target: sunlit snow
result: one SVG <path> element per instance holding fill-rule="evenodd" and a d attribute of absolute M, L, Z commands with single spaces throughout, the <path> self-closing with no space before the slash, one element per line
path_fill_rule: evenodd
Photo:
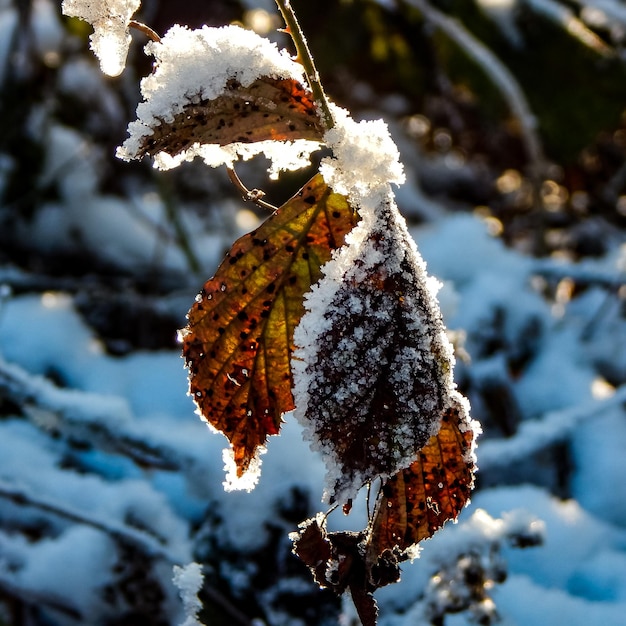
<path fill-rule="evenodd" d="M 248 559 L 297 529 L 297 521 L 284 517 L 285 503 L 300 493 L 305 516 L 314 514 L 326 482 L 326 469 L 320 455 L 310 451 L 297 421 L 288 414 L 280 436 L 271 438 L 258 484 L 252 492 L 223 492 L 223 438 L 210 433 L 195 415 L 179 350 L 135 351 L 119 358 L 110 355 L 81 315 L 75 284 L 56 280 L 54 293 L 38 294 L 40 276 L 11 265 L 0 265 L 0 586 L 37 605 L 35 609 L 60 623 L 85 624 L 93 616 L 114 622 L 121 617 L 104 595 L 130 561 L 119 556 L 129 541 L 166 596 L 159 619 L 179 625 L 194 612 L 200 573 L 193 564 L 178 581 L 191 610 L 186 613 L 172 578 L 173 566 L 186 567 L 195 557 L 194 533 L 210 519 L 213 545 L 239 560 L 216 563 L 224 584 L 244 595 L 261 574 Z M 624 385 L 618 386 L 612 396 L 597 398 L 593 390 L 600 373 L 622 381 L 626 366 L 626 332 L 622 296 L 606 307 L 608 289 L 590 287 L 574 297 L 555 319 L 551 305 L 534 286 L 537 276 L 595 276 L 618 289 L 623 283 L 623 255 L 610 243 L 607 255 L 580 262 L 533 259 L 505 247 L 476 216 L 455 214 L 417 187 L 414 162 L 404 158 L 408 175 L 398 205 L 438 219 L 412 232 L 431 273 L 443 282 L 448 306 L 442 307 L 447 327 L 463 330 L 470 361 L 456 363 L 457 378 L 476 386 L 503 380 L 519 410 L 519 426 L 513 436 L 485 438 L 477 452 L 482 484 L 457 522 L 423 543 L 418 562 L 403 565 L 402 581 L 377 591 L 380 626 L 414 626 L 423 622 L 428 602 L 440 599 L 430 585 L 433 576 L 470 551 L 486 562 L 496 554 L 506 563 L 507 579 L 492 588 L 492 598 L 505 625 L 623 626 L 626 613 L 626 526 Z M 51 254 L 81 254 L 85 245 L 100 262 L 144 278 L 149 268 L 176 278 L 179 291 L 153 304 L 179 312 L 181 322 L 197 288 L 180 277 L 186 263 L 170 239 L 159 240 L 150 224 L 163 224 L 164 208 L 137 191 L 130 200 L 101 195 L 98 172 L 103 160 L 76 131 L 70 131 L 42 113 L 31 129 L 45 132 L 42 181 L 55 183 L 58 196 L 50 197 L 19 235 L 22 242 L 37 241 Z M 214 268 L 230 239 L 191 220 L 190 239 L 206 268 Z M 6 77 L 10 45 L 19 17 L 13 3 L 0 1 L 0 80 Z M 65 90 L 81 101 L 107 87 L 94 78 L 81 93 L 86 67 L 60 70 Z M 623 3 L 612 0 L 578 0 L 567 5 L 604 12 L 616 33 L 623 26 Z M 571 477 L 568 493 L 554 496 L 553 442 L 560 441 Z M 337 513 L 327 516 L 330 529 L 363 529 L 369 520 L 364 496 L 346 519 Z M 271 595 L 281 584 L 298 603 L 302 579 L 290 578 L 286 567 L 283 580 L 264 590 L 261 609 L 271 615 Z M 78 8 L 126 5 L 123 19 L 118 20 L 118 52 L 125 57 L 127 10 L 133 3 L 65 2 Z M 46 47 L 54 51 L 53 12 L 38 8 L 39 32 L 47 32 Z M 543 540 L 541 545 L 520 551 L 508 541 L 521 531 Z M 506 362 L 520 344 L 527 349 L 525 368 L 511 373 Z M 0 188 L 14 164 L 13 155 L 1 154 Z M 401 180 L 394 158 L 386 160 L 387 183 Z M 351 234 L 352 253 L 365 241 L 366 227 Z M 451 626 L 472 624 L 467 614 L 445 617 Z M 382 136 L 383 124 L 356 126 Z M 449 171 L 436 164 L 428 172 L 446 178 Z M 346 601 L 341 619 L 347 621 L 354 611 Z M 224 215 L 235 215 L 236 207 L 225 202 Z M 360 270 L 336 263 L 337 273 Z M 369 163 L 376 181 L 378 163 Z M 331 298 L 338 287 L 328 280 Z M 347 260 L 346 248 L 336 255 Z M 487 355 L 485 345 L 498 348 Z"/>
<path fill-rule="evenodd" d="M 88 22 L 94 27 L 94 31 L 90 38 L 92 49 L 100 61 L 102 71 L 109 76 L 118 76 L 124 69 L 131 39 L 128 23 L 141 4 L 141 0 L 102 0 L 98 2 L 87 0 L 63 0 L 62 6 L 64 14 L 73 17 L 78 17 Z"/>
<path fill-rule="evenodd" d="M 221 94 L 229 80 L 236 79 L 244 88 L 260 77 L 293 78 L 304 84 L 303 68 L 284 51 L 280 51 L 275 44 L 253 32 L 234 25 L 217 28 L 205 27 L 195 30 L 176 25 L 167 32 L 160 42 L 149 42 L 145 51 L 156 58 L 156 70 L 140 82 L 144 101 L 137 106 L 137 121 L 129 123 L 129 137 L 117 151 L 119 157 L 128 160 L 137 157 L 143 138 L 153 134 L 153 128 L 163 121 L 170 122 L 190 104 L 215 98 Z M 236 143 L 224 147 L 214 144 L 195 144 L 174 158 L 161 151 L 155 158 L 155 165 L 162 169 L 170 169 L 199 155 L 210 166 L 231 165 L 239 158 L 246 160 L 258 154 L 263 154 L 272 162 L 270 173 L 274 178 L 280 170 L 299 169 L 308 164 L 310 153 L 320 147 L 315 141 L 298 140 L 291 142 L 262 141 L 254 144 Z"/>

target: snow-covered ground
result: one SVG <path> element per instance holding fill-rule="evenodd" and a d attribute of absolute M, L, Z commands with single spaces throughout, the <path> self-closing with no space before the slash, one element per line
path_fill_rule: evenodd
<path fill-rule="evenodd" d="M 222 491 L 224 437 L 210 432 L 195 415 L 186 391 L 186 375 L 178 352 L 137 352 L 125 357 L 108 357 L 74 308 L 71 298 L 61 293 L 4 297 L 0 311 L 0 384 L 23 398 L 23 414 L 0 421 L 1 580 L 37 597 L 57 599 L 83 614 L 105 611 L 99 592 L 110 580 L 115 551 L 111 544 L 122 536 L 159 560 L 166 578 L 172 565 L 192 561 L 192 525 L 200 520 L 208 503 L 226 519 L 219 540 L 243 553 L 256 550 L 267 541 L 267 528 L 276 522 L 276 506 L 294 486 L 314 495 L 323 493 L 324 466 L 302 440 L 298 425 L 288 418 L 280 436 L 270 440 L 258 486 L 251 493 Z M 447 282 L 448 324 L 467 331 L 467 348 L 471 356 L 474 334 L 488 333 L 494 308 L 502 307 L 505 317 L 503 336 L 513 347 L 532 319 L 540 330 L 531 362 L 511 386 L 524 418 L 516 435 L 508 439 L 484 438 L 478 449 L 479 465 L 492 487 L 478 490 L 457 524 L 449 526 L 423 545 L 422 558 L 404 566 L 402 582 L 378 592 L 382 624 L 408 625 L 423 608 L 420 598 L 431 576 L 450 561 L 451 556 L 498 543 L 510 576 L 492 590 L 498 613 L 512 624 L 622 624 L 626 608 L 626 498 L 623 485 L 626 389 L 599 386 L 596 362 L 601 357 L 623 367 L 626 326 L 616 310 L 601 311 L 605 294 L 594 289 L 555 312 L 530 286 L 531 275 L 546 268 L 503 247 L 476 218 L 458 215 L 414 234 L 432 272 Z M 562 440 L 571 452 L 572 497 L 561 501 L 537 482 L 544 450 Z M 505 527 L 524 514 L 543 537 L 543 545 L 522 550 L 507 546 Z M 466 375 L 478 379 L 505 374 L 485 358 L 468 365 Z M 617 275 L 618 253 L 591 266 L 570 268 Z M 34 540 L 15 530 L 27 526 L 37 527 L 45 521 L 46 536 Z M 173 466 L 166 469 L 141 469 L 141 454 Z M 364 526 L 364 513 L 356 508 L 349 521 L 356 528 Z M 135 448 L 139 460 L 134 464 L 123 451 Z M 45 377 L 51 375 L 64 386 L 57 386 Z M 450 623 L 466 623 L 461 615 Z"/>

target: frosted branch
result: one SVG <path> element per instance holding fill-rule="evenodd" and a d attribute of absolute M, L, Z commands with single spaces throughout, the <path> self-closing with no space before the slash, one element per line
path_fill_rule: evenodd
<path fill-rule="evenodd" d="M 608 271 L 604 268 L 599 268 L 583 264 L 585 263 L 569 264 L 565 264 L 556 262 L 552 259 L 537 259 L 530 265 L 530 274 L 540 275 L 548 279 L 552 279 L 556 281 L 566 278 L 570 279 L 580 285 L 591 285 L 600 286 L 609 290 L 616 291 L 626 284 L 626 275 L 617 269 L 614 271 Z"/>
<path fill-rule="evenodd" d="M 617 389 L 611 397 L 601 401 L 596 401 L 584 405 L 548 413 L 540 419 L 522 422 L 515 436 L 506 439 L 488 440 L 481 443 L 479 455 L 479 465 L 482 472 L 505 467 L 527 459 L 534 454 L 554 444 L 565 440 L 579 424 L 626 402 L 626 384 Z"/>
<path fill-rule="evenodd" d="M 52 428 L 73 439 L 87 441 L 103 450 L 117 453 L 131 459 L 140 466 L 175 471 L 193 465 L 193 460 L 185 458 L 172 448 L 145 441 L 145 433 L 138 435 L 128 432 L 127 424 L 130 420 L 129 409 L 125 402 L 109 397 L 59 388 L 46 379 L 34 376 L 14 364 L 8 364 L 0 359 L 0 396 L 21 407 L 28 418 L 39 427 Z"/>
<path fill-rule="evenodd" d="M 177 558 L 172 555 L 168 549 L 155 538 L 142 531 L 110 521 L 99 520 L 75 509 L 39 496 L 35 496 L 20 488 L 0 480 L 0 497 L 7 499 L 19 505 L 33 507 L 39 510 L 74 523 L 86 525 L 105 533 L 118 542 L 124 544 L 129 544 L 137 548 L 150 557 L 164 559 L 172 563 L 178 562 Z"/>
<path fill-rule="evenodd" d="M 500 91 L 507 103 L 512 113 L 518 120 L 522 139 L 530 165 L 531 174 L 535 177 L 539 176 L 544 166 L 545 160 L 541 143 L 537 130 L 537 121 L 518 82 L 506 66 L 501 62 L 499 58 L 471 33 L 456 19 L 441 12 L 435 8 L 426 0 L 403 0 L 408 4 L 420 10 L 427 21 L 439 28 L 458 45 L 462 48 L 465 53 L 477 63 Z"/>

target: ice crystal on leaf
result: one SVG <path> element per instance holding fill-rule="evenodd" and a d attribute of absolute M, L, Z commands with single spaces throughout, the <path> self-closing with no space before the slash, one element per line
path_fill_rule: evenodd
<path fill-rule="evenodd" d="M 90 37 L 91 47 L 98 58 L 103 72 L 109 76 L 118 76 L 124 69 L 131 39 L 129 32 L 128 25 L 133 15 L 139 8 L 142 0 L 63 0 L 62 7 L 64 14 L 71 17 L 77 17 L 86 21 L 93 26 L 94 32 Z"/>
<path fill-rule="evenodd" d="M 156 58 L 155 72 L 142 80 L 141 88 L 144 101 L 137 106 L 137 120 L 129 125 L 129 137 L 118 150 L 118 156 L 124 159 L 140 158 L 145 154 L 155 155 L 155 166 L 167 170 L 200 155 L 212 168 L 224 164 L 231 165 L 239 158 L 248 159 L 257 154 L 264 154 L 272 161 L 271 174 L 275 177 L 280 170 L 295 169 L 307 165 L 310 153 L 318 148 L 322 135 L 321 125 L 315 104 L 305 84 L 302 67 L 272 43 L 252 32 L 236 26 L 192 30 L 176 25 L 169 30 L 161 41 L 148 43 L 145 50 Z"/>
<path fill-rule="evenodd" d="M 389 477 L 412 463 L 420 450 L 438 430 L 443 413 L 450 405 L 455 392 L 452 378 L 453 356 L 425 269 L 392 198 L 388 196 L 375 213 L 365 216 L 348 237 L 348 242 L 323 269 L 324 276 L 306 297 L 306 311 L 293 337 L 297 348 L 293 358 L 295 415 L 305 425 L 306 435 L 324 456 L 327 467 L 327 497 L 332 501 L 346 502 L 365 483 L 377 477 Z"/>

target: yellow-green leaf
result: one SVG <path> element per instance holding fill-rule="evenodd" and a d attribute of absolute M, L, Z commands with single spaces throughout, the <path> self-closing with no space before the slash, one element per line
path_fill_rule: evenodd
<path fill-rule="evenodd" d="M 183 354 L 189 369 L 190 391 L 204 419 L 216 429 L 223 432 L 231 442 L 239 477 L 245 472 L 259 447 L 265 444 L 267 436 L 278 433 L 283 413 L 293 409 L 290 359 L 293 348 L 293 332 L 304 312 L 303 296 L 321 276 L 321 266 L 329 260 L 333 250 L 343 245 L 345 236 L 356 223 L 357 216 L 343 196 L 330 191 L 320 174 L 316 176 L 257 229 L 235 243 L 213 277 L 204 286 L 188 316 L 189 323 L 183 333 Z"/>

